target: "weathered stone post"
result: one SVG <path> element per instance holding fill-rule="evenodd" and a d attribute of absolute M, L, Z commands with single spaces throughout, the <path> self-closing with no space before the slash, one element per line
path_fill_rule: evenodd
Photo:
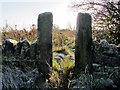
<path fill-rule="evenodd" d="M 75 50 L 75 69 L 76 73 L 80 73 L 79 72 L 84 70 L 87 69 L 89 71 L 91 71 L 92 65 L 92 52 L 91 48 L 92 44 L 92 35 L 91 20 L 91 16 L 89 14 L 85 13 L 78 13 L 77 19 L 76 34 Z"/>
<path fill-rule="evenodd" d="M 48 74 L 50 70 L 50 66 L 52 66 L 52 32 L 53 20 L 53 16 L 51 12 L 47 12 L 40 14 L 38 18 L 38 36 L 37 47 L 37 51 L 38 55 L 37 56 L 37 61 L 38 59 L 37 66 L 40 74 L 41 73 L 42 73 L 44 78 L 48 78 Z"/>

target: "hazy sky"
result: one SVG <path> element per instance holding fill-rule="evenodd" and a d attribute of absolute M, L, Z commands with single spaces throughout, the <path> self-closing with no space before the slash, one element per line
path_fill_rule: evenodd
<path fill-rule="evenodd" d="M 73 25 L 71 26 L 74 27 L 76 23 L 75 20 L 76 22 L 76 17 L 77 13 L 73 12 L 73 11 L 69 6 L 73 0 L 25 0 L 27 1 L 23 0 L 19 1 L 14 0 L 10 1 L 12 0 L 1 0 L 0 3 L 0 27 L 6 26 L 5 25 L 6 21 L 10 26 L 14 27 L 16 23 L 17 27 L 28 27 L 33 24 L 37 24 L 37 19 L 39 14 L 45 12 L 52 12 L 53 14 L 53 24 L 57 24 L 60 28 L 65 28 L 69 26 L 69 25 Z"/>

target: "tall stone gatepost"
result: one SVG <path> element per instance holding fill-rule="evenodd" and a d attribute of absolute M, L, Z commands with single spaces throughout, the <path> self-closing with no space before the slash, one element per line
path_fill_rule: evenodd
<path fill-rule="evenodd" d="M 76 34 L 75 49 L 75 73 L 77 73 L 77 74 L 81 72 L 82 71 L 86 70 L 90 72 L 92 71 L 92 60 L 93 62 L 92 58 L 93 60 L 92 55 L 92 30 L 91 23 L 92 25 L 91 20 L 91 16 L 89 14 L 85 13 L 78 13 L 77 19 Z"/>
<path fill-rule="evenodd" d="M 37 49 L 37 58 L 36 56 L 37 60 L 37 67 L 39 71 L 39 73 L 42 73 L 44 78 L 46 78 L 44 79 L 48 78 L 48 73 L 49 75 L 50 68 L 52 65 L 52 32 L 53 20 L 53 16 L 51 12 L 47 12 L 40 14 L 38 17 L 38 34 Z"/>

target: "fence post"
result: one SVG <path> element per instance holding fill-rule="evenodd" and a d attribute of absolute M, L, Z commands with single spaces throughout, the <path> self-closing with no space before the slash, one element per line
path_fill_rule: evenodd
<path fill-rule="evenodd" d="M 39 73 L 42 73 L 44 78 L 46 78 L 44 79 L 48 78 L 48 74 L 50 70 L 50 68 L 52 65 L 52 32 L 53 20 L 53 16 L 51 12 L 47 12 L 40 14 L 38 17 L 38 36 L 37 49 L 37 53 L 38 53 L 37 57 L 38 63 L 37 61 L 37 66 Z"/>
<path fill-rule="evenodd" d="M 75 73 L 79 73 L 79 72 L 84 70 L 87 69 L 90 73 L 92 69 L 92 60 L 93 62 L 92 57 L 92 52 L 91 48 L 92 44 L 92 35 L 91 20 L 91 16 L 89 14 L 85 13 L 78 13 L 77 20 L 76 34 L 75 49 Z"/>

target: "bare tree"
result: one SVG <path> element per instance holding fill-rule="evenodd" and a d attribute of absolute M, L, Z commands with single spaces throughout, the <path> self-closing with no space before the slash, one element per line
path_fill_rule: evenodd
<path fill-rule="evenodd" d="M 120 0 L 116 1 L 118 0 L 111 0 L 113 1 L 109 0 L 84 0 L 84 2 L 75 2 L 72 4 L 72 8 L 78 10 L 78 11 L 81 10 L 85 12 L 89 12 L 92 15 L 93 19 L 93 28 L 96 30 L 108 30 L 110 34 L 112 37 L 113 38 L 115 39 L 115 43 L 118 44 L 120 43 Z"/>

